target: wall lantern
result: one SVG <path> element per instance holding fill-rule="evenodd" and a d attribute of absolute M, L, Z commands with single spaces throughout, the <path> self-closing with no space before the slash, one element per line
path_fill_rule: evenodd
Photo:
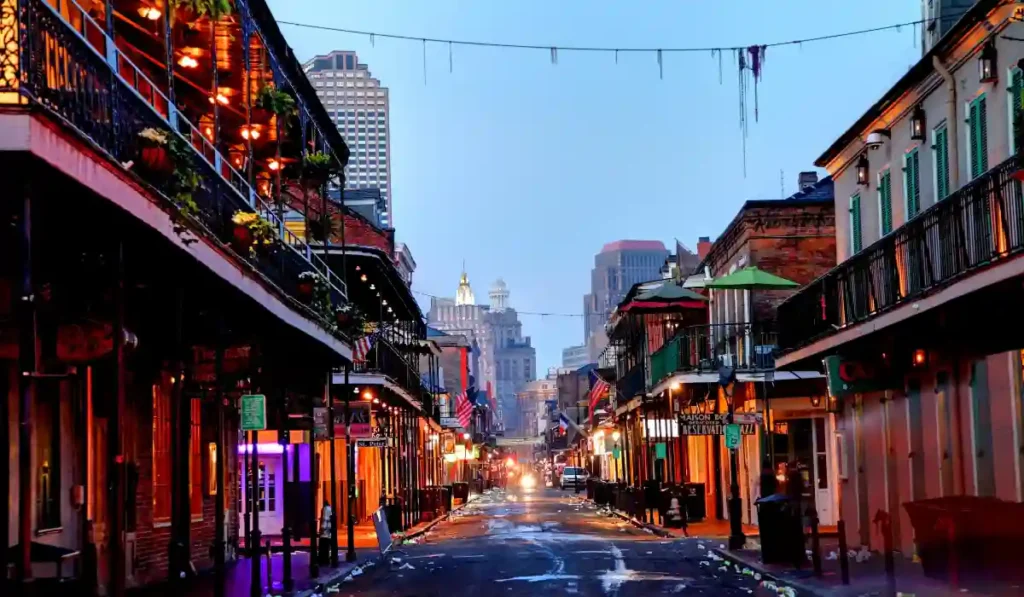
<path fill-rule="evenodd" d="M 810 397 L 810 403 L 812 407 L 817 408 L 821 405 L 821 401 L 822 397 L 819 395 L 814 395 Z"/>
<path fill-rule="evenodd" d="M 865 155 L 861 155 L 856 164 L 857 185 L 867 186 L 869 182 L 869 163 Z"/>
<path fill-rule="evenodd" d="M 919 104 L 914 110 L 911 119 L 911 139 L 921 141 L 925 140 L 926 120 L 926 116 L 925 112 Z"/>
<path fill-rule="evenodd" d="M 927 357 L 925 349 L 916 349 L 913 354 L 913 367 L 921 367 L 925 365 L 927 361 Z"/>
<path fill-rule="evenodd" d="M 998 78 L 996 66 L 997 58 L 997 52 L 994 45 L 990 43 L 985 46 L 980 55 L 978 60 L 979 72 L 979 80 L 984 83 L 996 81 Z"/>

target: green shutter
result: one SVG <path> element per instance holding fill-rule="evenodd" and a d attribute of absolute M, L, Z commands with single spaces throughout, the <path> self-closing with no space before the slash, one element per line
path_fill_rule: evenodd
<path fill-rule="evenodd" d="M 906 183 L 906 192 L 907 220 L 914 218 L 920 211 L 919 156 L 916 148 L 906 155 L 906 166 L 904 172 Z"/>
<path fill-rule="evenodd" d="M 857 194 L 851 197 L 850 210 L 850 219 L 852 252 L 855 254 L 861 251 L 862 247 L 861 215 L 860 200 L 860 195 Z"/>
<path fill-rule="evenodd" d="M 881 230 L 883 236 L 888 234 L 892 231 L 893 225 L 891 190 L 891 174 L 889 170 L 885 170 L 880 179 L 878 191 L 879 195 L 879 203 Z"/>
<path fill-rule="evenodd" d="M 935 153 L 936 175 L 936 192 L 937 200 L 943 200 L 949 195 L 949 173 L 948 154 L 947 127 L 944 125 L 935 131 L 935 144 L 934 149 Z"/>
<path fill-rule="evenodd" d="M 987 151 L 987 112 L 985 95 L 981 95 L 971 102 L 969 112 L 970 139 L 971 145 L 971 171 L 972 179 L 980 176 L 988 170 Z"/>

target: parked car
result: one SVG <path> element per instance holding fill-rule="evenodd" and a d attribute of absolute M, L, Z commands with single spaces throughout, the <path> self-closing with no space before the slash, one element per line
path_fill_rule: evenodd
<path fill-rule="evenodd" d="M 584 486 L 590 474 L 584 468 L 567 466 L 563 470 L 560 479 L 560 486 L 563 490 L 569 487 Z"/>

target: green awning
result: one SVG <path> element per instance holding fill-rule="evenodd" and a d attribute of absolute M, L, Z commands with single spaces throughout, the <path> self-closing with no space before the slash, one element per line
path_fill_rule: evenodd
<path fill-rule="evenodd" d="M 705 288 L 720 289 L 777 290 L 799 288 L 800 284 L 761 270 L 754 266 L 749 266 L 733 273 L 711 281 L 705 284 Z"/>

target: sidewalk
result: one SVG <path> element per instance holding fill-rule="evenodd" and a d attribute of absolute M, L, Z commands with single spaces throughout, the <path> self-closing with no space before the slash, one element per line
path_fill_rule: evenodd
<path fill-rule="evenodd" d="M 354 571 L 375 565 L 381 557 L 373 524 L 360 524 L 355 527 L 357 562 L 344 562 L 346 545 L 339 545 L 339 564 L 337 568 L 321 567 L 319 576 L 310 578 L 308 544 L 306 540 L 306 551 L 295 551 L 292 555 L 293 590 L 288 594 L 294 597 L 309 597 L 317 586 L 338 585 Z M 212 570 L 206 570 L 195 577 L 179 583 L 165 583 L 136 588 L 128 592 L 134 597 L 183 597 L 214 597 L 215 579 Z M 250 558 L 241 558 L 228 564 L 225 573 L 225 595 L 229 597 L 246 597 L 250 594 L 252 563 Z M 283 584 L 283 554 L 275 551 L 270 559 L 272 586 L 268 588 L 267 559 L 265 555 L 261 558 L 261 595 L 284 595 Z M 449 513 L 431 521 L 419 523 L 403 533 L 393 533 L 392 538 L 395 544 L 423 535 L 435 526 L 450 517 Z M 466 504 L 457 505 L 452 512 L 456 512 L 479 497 L 473 494 Z M 343 534 L 338 540 L 345 542 Z"/>
<path fill-rule="evenodd" d="M 838 551 L 838 538 L 826 538 L 821 540 L 822 576 L 818 578 L 814 576 L 810 556 L 803 567 L 798 570 L 790 566 L 773 564 L 766 565 L 761 562 L 760 544 L 756 541 L 748 541 L 748 548 L 737 551 L 714 549 L 720 556 L 737 564 L 748 567 L 767 577 L 796 588 L 801 594 L 842 597 L 853 597 L 865 595 L 887 595 L 887 585 L 883 556 L 876 552 L 852 553 L 849 558 L 850 585 L 842 585 Z M 895 556 L 895 590 L 898 594 L 934 597 L 949 597 L 966 593 L 974 595 L 1024 595 L 1020 587 L 966 587 L 961 590 L 954 589 L 943 583 L 925 577 L 921 565 L 898 553 Z"/>

